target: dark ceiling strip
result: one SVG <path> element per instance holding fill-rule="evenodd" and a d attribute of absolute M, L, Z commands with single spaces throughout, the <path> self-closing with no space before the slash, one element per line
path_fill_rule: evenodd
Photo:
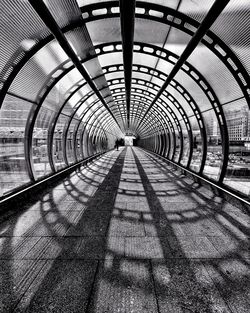
<path fill-rule="evenodd" d="M 123 52 L 124 74 L 125 78 L 126 98 L 127 119 L 128 129 L 130 124 L 130 105 L 131 83 L 132 74 L 133 52 L 134 33 L 135 15 L 135 0 L 129 0 L 131 1 L 124 0 L 120 0 L 120 16 L 121 28 L 122 42 Z"/>

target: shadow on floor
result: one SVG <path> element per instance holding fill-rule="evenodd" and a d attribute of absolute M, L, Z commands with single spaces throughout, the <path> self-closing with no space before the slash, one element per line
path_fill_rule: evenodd
<path fill-rule="evenodd" d="M 1 238 L 1 302 L 0 311 L 8 312 L 175 312 L 249 312 L 249 259 L 248 228 L 240 212 L 212 195 L 202 194 L 168 168 L 159 163 L 155 157 L 150 158 L 139 149 L 124 148 L 123 150 L 106 155 L 89 167 L 73 174 L 60 185 L 46 194 L 26 213 L 15 216 L 0 225 Z"/>

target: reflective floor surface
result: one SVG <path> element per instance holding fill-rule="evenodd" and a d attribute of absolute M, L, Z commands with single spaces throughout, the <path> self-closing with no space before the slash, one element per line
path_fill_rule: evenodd
<path fill-rule="evenodd" d="M 156 157 L 138 148 L 125 147 L 117 151 L 111 151 L 86 167 L 72 174 L 55 187 L 49 188 L 42 193 L 34 195 L 30 202 L 18 211 L 1 216 L 0 229 L 0 312 L 106 312 L 123 313 L 169 312 L 178 313 L 185 312 L 250 312 L 250 256 L 249 231 L 250 221 L 249 212 L 231 205 L 204 187 L 200 187 L 191 180 L 161 161 Z"/>

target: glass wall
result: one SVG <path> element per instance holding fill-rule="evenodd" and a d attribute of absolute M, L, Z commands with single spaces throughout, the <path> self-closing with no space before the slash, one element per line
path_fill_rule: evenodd
<path fill-rule="evenodd" d="M 76 126 L 79 122 L 78 120 L 74 119 L 73 118 L 70 124 L 70 125 L 67 130 L 66 147 L 67 160 L 69 164 L 76 162 L 76 161 L 74 157 L 74 144 L 73 139 L 74 131 Z"/>
<path fill-rule="evenodd" d="M 190 167 L 193 171 L 198 173 L 200 169 L 203 153 L 202 138 L 200 129 L 196 117 L 195 118 L 194 116 L 189 118 L 190 123 L 193 136 L 193 152 Z M 205 141 L 207 141 L 207 138 L 205 138 Z"/>
<path fill-rule="evenodd" d="M 244 99 L 241 99 L 225 105 L 223 107 L 226 117 L 229 135 L 229 158 L 227 170 L 226 175 L 224 181 L 225 184 L 230 187 L 246 194 L 246 195 L 250 195 L 250 112 L 247 104 Z"/>
<path fill-rule="evenodd" d="M 209 110 L 209 111 L 202 113 L 204 119 L 207 132 L 207 154 L 205 166 L 203 171 L 204 175 L 214 180 L 218 180 L 219 178 L 220 169 L 222 165 L 222 161 L 223 157 L 222 152 L 222 144 L 220 130 L 217 118 L 213 110 Z"/>
<path fill-rule="evenodd" d="M 26 101 L 7 95 L 0 111 L 0 196 L 1 196 L 8 192 L 29 182 L 29 176 L 27 170 L 24 148 L 25 134 L 25 128 L 26 124 L 32 104 Z"/>
<path fill-rule="evenodd" d="M 48 129 L 51 122 L 55 114 L 56 113 L 42 106 L 37 117 L 33 132 L 33 146 L 32 150 L 33 156 L 33 165 L 35 172 L 37 178 L 48 175 L 52 171 L 49 162 L 48 153 Z"/>
<path fill-rule="evenodd" d="M 201 175 L 216 182 L 220 179 L 224 160 L 228 159 L 228 165 L 225 172 L 224 185 L 249 196 L 250 192 L 250 120 L 249 105 L 250 101 L 249 80 L 249 20 L 246 16 L 250 9 L 250 4 L 246 1 L 232 0 L 211 27 L 216 36 L 211 31 L 206 34 L 159 97 L 155 104 L 160 109 L 151 114 L 144 115 L 190 41 L 198 26 L 205 16 L 214 1 L 183 1 L 178 6 L 178 1 L 155 1 L 160 5 L 173 7 L 172 15 L 166 14 L 166 9 L 154 5 L 154 1 L 147 1 L 143 9 L 143 0 L 136 10 L 131 87 L 131 119 L 130 128 L 127 127 L 126 94 L 121 30 L 119 17 L 112 13 L 119 12 L 118 3 L 108 11 L 105 1 L 83 1 L 77 0 L 69 7 L 56 0 L 54 5 L 46 4 L 60 27 L 67 27 L 70 31 L 65 32 L 65 37 L 99 91 L 100 95 L 91 88 L 55 38 L 50 40 L 50 32 L 28 1 L 3 1 L 4 31 L 0 31 L 0 96 L 1 100 L 0 107 L 0 198 L 15 189 L 29 183 L 32 178 L 39 179 L 105 149 L 113 149 L 115 138 L 121 138 L 127 132 L 132 131 L 140 136 L 139 144 L 148 149 L 163 153 L 162 145 L 166 143 L 169 159 L 187 167 L 190 155 L 190 147 L 193 151 L 190 166 L 191 170 L 198 173 L 204 158 L 204 169 Z M 79 19 L 80 7 L 91 2 L 93 11 L 82 15 L 84 26 L 75 28 L 71 23 Z M 103 105 L 105 101 L 116 121 L 112 125 L 102 118 L 106 112 Z M 197 122 L 200 111 L 204 120 L 206 137 L 203 139 L 202 125 Z M 168 123 L 169 137 L 162 133 L 163 117 Z M 30 113 L 37 105 L 41 106 L 35 121 Z M 26 125 L 34 125 L 32 138 L 28 138 Z M 227 130 L 229 139 L 226 143 L 220 131 L 223 127 Z M 177 8 L 183 14 L 177 19 L 174 15 Z M 227 156 L 223 155 L 223 147 L 230 150 Z M 31 151 L 27 151 L 29 141 L 33 141 Z M 191 147 L 189 128 L 190 124 L 193 142 Z M 203 159 L 204 141 L 207 148 L 207 152 Z M 221 118 L 221 106 L 227 123 Z M 31 155 L 31 169 L 26 165 Z M 95 2 L 99 9 L 95 10 Z"/>
<path fill-rule="evenodd" d="M 63 145 L 63 133 L 67 120 L 68 122 L 69 117 L 64 115 L 65 114 L 60 114 L 60 115 L 56 124 L 53 139 L 53 153 L 55 166 L 56 170 L 58 170 L 64 168 L 66 165 L 63 153 L 64 153 L 63 150 L 64 146 Z"/>

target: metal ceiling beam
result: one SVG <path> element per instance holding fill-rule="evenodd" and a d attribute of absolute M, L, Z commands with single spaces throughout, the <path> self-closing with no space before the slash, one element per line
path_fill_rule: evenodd
<path fill-rule="evenodd" d="M 56 39 L 64 51 L 71 60 L 80 73 L 86 81 L 107 110 L 116 122 L 119 128 L 120 127 L 115 117 L 109 108 L 101 94 L 89 75 L 88 73 L 79 60 L 76 54 L 73 50 L 54 18 L 45 4 L 42 0 L 28 0 L 29 2 L 37 13 L 44 23 L 48 28 Z"/>
<path fill-rule="evenodd" d="M 231 0 L 216 0 L 206 16 L 195 33 L 178 60 L 170 73 L 159 91 L 143 116 L 140 123 L 144 120 L 145 117 L 164 91 L 180 69 L 197 46 L 206 33 L 220 14 L 229 2 Z"/>
<path fill-rule="evenodd" d="M 130 124 L 130 106 L 131 84 L 132 73 L 133 53 L 134 32 L 135 16 L 135 0 L 129 0 L 131 1 L 124 0 L 120 0 L 120 16 L 121 28 L 122 42 L 123 52 L 124 74 L 125 78 L 126 98 L 127 119 L 128 129 Z"/>

